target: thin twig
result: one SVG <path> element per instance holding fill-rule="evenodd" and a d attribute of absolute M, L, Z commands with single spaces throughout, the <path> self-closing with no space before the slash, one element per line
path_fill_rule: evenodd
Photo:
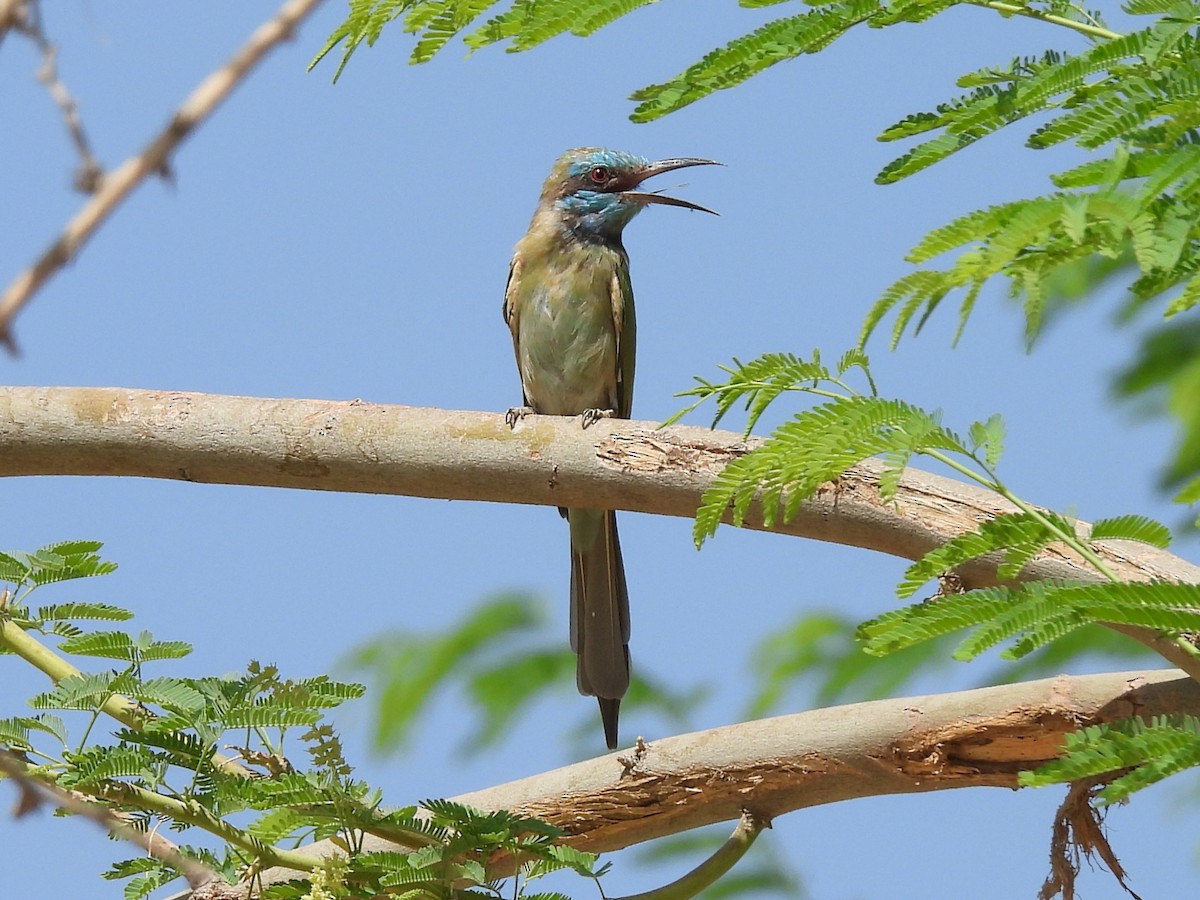
<path fill-rule="evenodd" d="M 78 104 L 59 77 L 57 67 L 57 48 L 47 37 L 42 24 L 40 5 L 36 2 L 28 2 L 23 14 L 12 23 L 13 29 L 27 37 L 35 44 L 42 58 L 42 64 L 37 75 L 61 113 L 66 128 L 80 160 L 80 164 L 76 172 L 74 186 L 83 193 L 91 194 L 98 190 L 103 178 L 103 169 L 93 154 L 78 112 Z M 0 12 L 0 24 L 4 15 Z"/>
<path fill-rule="evenodd" d="M 82 246 L 125 198 L 149 175 L 167 171 L 170 155 L 216 108 L 265 56 L 274 47 L 291 36 L 296 26 L 317 7 L 322 0 L 287 0 L 274 18 L 259 27 L 230 61 L 204 79 L 181 105 L 163 130 L 138 154 L 128 159 L 106 177 L 97 191 L 66 226 L 59 238 L 45 250 L 35 263 L 17 277 L 0 297 L 0 339 L 12 352 L 14 348 L 11 332 L 15 316 L 49 278 L 73 259 Z"/>
<path fill-rule="evenodd" d="M 155 831 L 145 831 L 133 824 L 126 815 L 90 800 L 81 795 L 31 774 L 29 765 L 12 751 L 0 749 L 0 771 L 14 780 L 23 792 L 19 810 L 21 815 L 34 808 L 33 796 L 42 796 L 56 806 L 94 821 L 114 837 L 130 842 L 142 848 L 148 855 L 165 863 L 181 873 L 193 890 L 218 878 L 218 874 L 199 862 L 184 855 L 175 844 Z"/>

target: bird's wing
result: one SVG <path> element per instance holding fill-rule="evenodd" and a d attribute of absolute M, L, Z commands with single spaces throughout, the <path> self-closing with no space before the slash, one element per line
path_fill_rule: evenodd
<path fill-rule="evenodd" d="M 616 267 L 610 283 L 610 290 L 617 349 L 617 395 L 616 416 L 628 419 L 631 415 L 636 353 L 636 323 L 632 289 L 627 258 Z"/>
<path fill-rule="evenodd" d="M 515 255 L 510 264 L 510 268 L 505 290 L 504 300 L 502 306 L 502 315 L 512 334 L 515 346 L 518 333 L 517 293 L 519 288 L 521 269 L 521 262 Z"/>
<path fill-rule="evenodd" d="M 532 405 L 529 398 L 524 389 L 524 373 L 521 369 L 521 358 L 519 346 L 519 313 L 520 309 L 518 301 L 522 264 L 518 255 L 511 260 L 502 309 L 502 315 L 511 332 L 516 361 L 522 384 L 523 404 L 528 407 Z"/>

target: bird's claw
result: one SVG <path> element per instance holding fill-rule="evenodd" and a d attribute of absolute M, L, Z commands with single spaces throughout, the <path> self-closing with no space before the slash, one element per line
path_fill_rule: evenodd
<path fill-rule="evenodd" d="M 591 408 L 583 411 L 581 418 L 582 429 L 586 429 L 602 418 L 608 418 L 614 416 L 614 410 L 610 409 L 605 409 Z"/>
<path fill-rule="evenodd" d="M 525 417 L 534 413 L 534 410 L 528 406 L 522 406 L 518 407 L 513 407 L 508 409 L 505 414 L 505 422 L 510 429 L 515 429 L 517 423 Z"/>

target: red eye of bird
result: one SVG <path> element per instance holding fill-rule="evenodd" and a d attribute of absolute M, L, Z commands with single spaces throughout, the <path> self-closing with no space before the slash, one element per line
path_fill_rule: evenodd
<path fill-rule="evenodd" d="M 593 183 L 602 184 L 608 181 L 610 176 L 609 168 L 603 166 L 595 166 L 590 171 L 589 176 Z"/>

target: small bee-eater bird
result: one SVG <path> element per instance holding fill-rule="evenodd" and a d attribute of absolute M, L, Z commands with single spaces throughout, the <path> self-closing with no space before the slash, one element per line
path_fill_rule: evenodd
<path fill-rule="evenodd" d="M 527 414 L 582 416 L 583 428 L 606 416 L 630 418 L 635 362 L 635 319 L 628 256 L 622 244 L 623 227 L 646 205 L 659 204 L 713 212 L 688 201 L 636 190 L 650 176 L 685 167 L 720 164 L 707 159 L 677 158 L 652 161 L 627 153 L 595 148 L 572 149 L 556 161 L 545 183 L 528 232 L 514 247 L 502 314 L 511 331 L 525 404 L 509 410 L 506 419 L 511 428 Z M 619 706 L 630 682 L 628 593 L 613 510 L 560 509 L 569 524 L 571 563 L 570 608 L 570 643 L 577 656 L 578 691 L 598 698 L 608 748 L 617 747 Z"/>

